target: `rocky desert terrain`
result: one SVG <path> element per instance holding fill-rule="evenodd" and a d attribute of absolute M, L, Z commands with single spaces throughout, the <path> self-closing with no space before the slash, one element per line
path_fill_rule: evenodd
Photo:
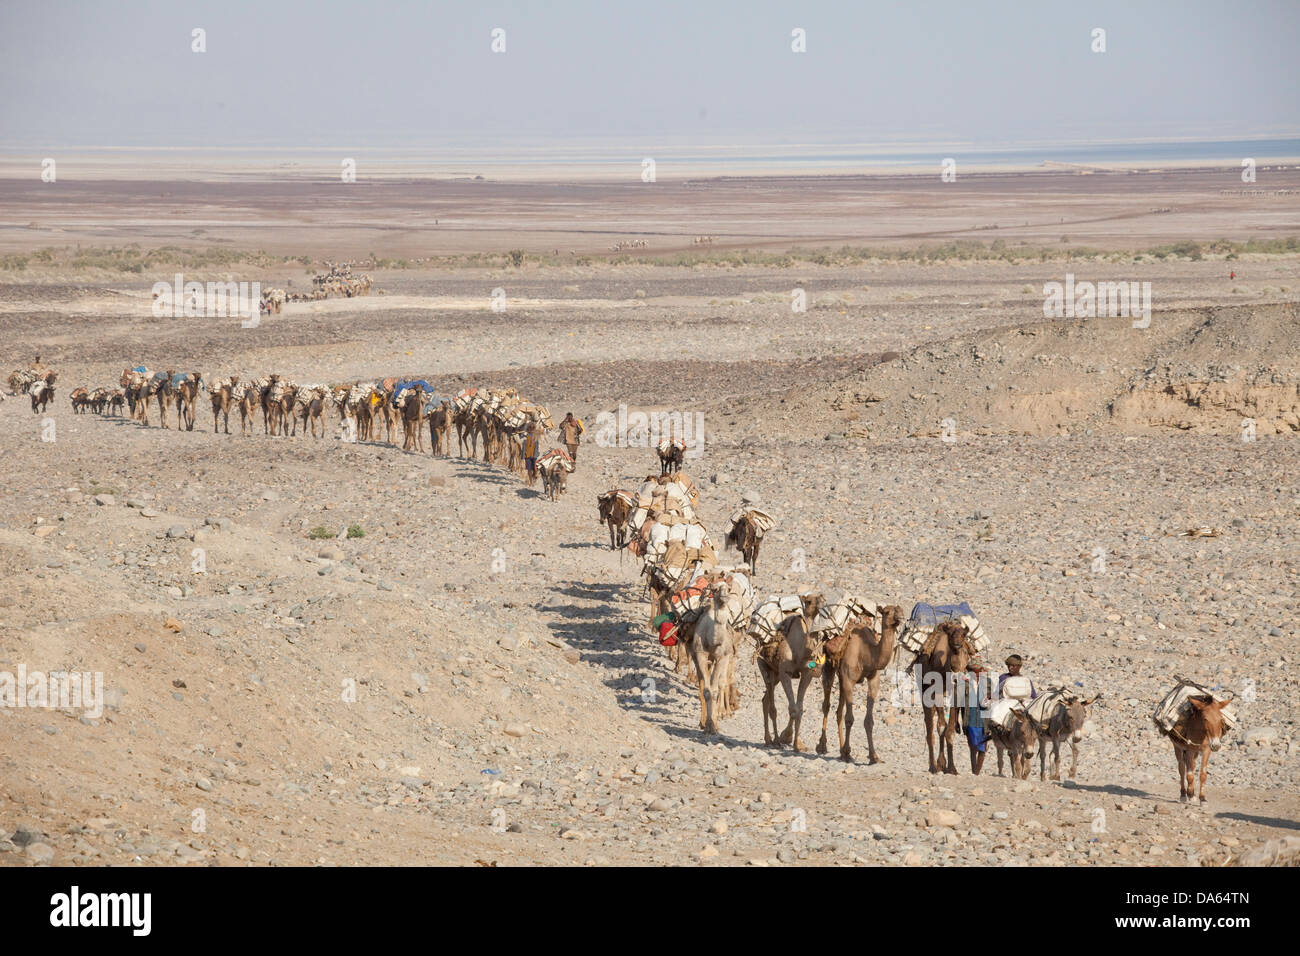
<path fill-rule="evenodd" d="M 401 206 L 352 207 L 295 234 L 289 202 L 214 186 L 200 236 L 155 225 L 157 209 L 94 222 L 84 194 L 53 208 L 14 186 L 0 190 L 10 220 L 35 222 L 30 239 L 5 230 L 0 306 L 5 375 L 39 356 L 59 373 L 55 403 L 42 415 L 20 394 L 0 402 L 0 670 L 102 672 L 103 710 L 0 708 L 0 865 L 212 864 L 1212 865 L 1264 859 L 1300 828 L 1300 658 L 1300 254 L 1211 243 L 1300 234 L 1295 201 L 1206 200 L 1174 231 L 1197 248 L 1168 251 L 1167 213 L 1108 224 L 1085 253 L 898 256 L 897 249 L 963 241 L 981 219 L 1031 219 L 1037 200 L 991 183 L 942 216 L 920 190 L 855 253 L 833 251 L 877 214 L 887 182 L 832 227 L 808 225 L 804 238 L 757 223 L 716 254 L 689 250 L 720 210 L 781 193 L 780 184 L 703 186 L 680 214 L 606 194 L 613 223 L 583 250 L 544 248 L 545 194 L 513 236 L 504 212 L 419 250 L 423 229 L 385 241 L 375 224 Z M 700 733 L 698 699 L 650 633 L 637 560 L 610 550 L 595 496 L 658 471 L 653 448 L 597 444 L 593 421 L 620 406 L 700 416 L 705 441 L 684 466 L 700 485 L 702 519 L 718 540 L 743 495 L 779 518 L 764 544 L 755 585 L 761 595 L 818 584 L 901 605 L 969 600 L 992 637 L 991 661 L 1019 652 L 1035 682 L 1099 693 L 1073 781 L 1000 778 L 993 752 L 977 777 L 959 740 L 957 776 L 928 773 L 921 714 L 886 680 L 875 727 L 882 763 L 868 766 L 860 716 L 852 763 L 819 753 L 821 686 L 809 688 L 801 753 L 764 747 L 752 643 L 742 652 L 740 709 L 713 738 Z M 71 388 L 112 384 L 138 362 L 153 368 L 327 382 L 422 376 L 447 396 L 468 385 L 512 386 L 559 417 L 571 409 L 589 428 L 566 493 L 552 503 L 501 467 L 340 439 L 334 414 L 326 438 L 217 434 L 205 399 L 192 432 L 71 411 Z M 153 318 L 150 287 L 174 274 L 302 289 L 327 258 L 361 260 L 378 290 L 367 298 L 290 304 L 251 329 L 230 318 Z M 1150 712 L 1179 674 L 1235 694 L 1240 723 L 1211 762 L 1208 804 L 1180 805 L 1172 747 L 1154 729 Z M 1094 281 L 1149 281 L 1155 293 L 1149 328 L 1127 318 L 1044 318 L 1044 286 L 1069 274 Z M 609 255 L 607 245 L 656 217 L 675 222 L 682 261 Z M 98 230 L 93 242 L 175 248 L 124 271 L 119 254 L 78 262 L 64 230 Z M 230 225 L 231 261 L 190 267 L 184 260 L 256 205 L 263 217 Z M 1185 177 L 1151 179 L 1180 198 L 1189 203 Z M 1015 241 L 1041 251 L 1045 226 Z M 1128 184 L 1103 200 L 1123 206 Z"/>

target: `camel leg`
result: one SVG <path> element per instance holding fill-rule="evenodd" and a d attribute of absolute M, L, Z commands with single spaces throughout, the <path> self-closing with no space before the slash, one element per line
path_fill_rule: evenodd
<path fill-rule="evenodd" d="M 714 710 L 716 697 L 714 684 L 716 683 L 718 667 L 706 668 L 704 650 L 698 638 L 692 642 L 692 655 L 699 678 L 698 685 L 702 705 L 701 726 L 705 733 L 711 735 L 718 734 Z"/>
<path fill-rule="evenodd" d="M 1180 802 L 1184 804 L 1188 802 L 1187 783 L 1187 777 L 1185 769 L 1185 758 L 1183 749 L 1175 744 L 1174 747 L 1177 765 L 1180 791 Z"/>
<path fill-rule="evenodd" d="M 805 669 L 800 681 L 798 689 L 796 707 L 793 720 L 793 748 L 796 753 L 804 749 L 799 735 L 806 691 L 811 681 L 811 674 Z"/>
<path fill-rule="evenodd" d="M 958 714 L 958 709 L 955 705 L 947 708 L 947 720 L 945 721 L 944 742 L 946 757 L 945 773 L 955 775 L 959 774 L 953 751 Z"/>
<path fill-rule="evenodd" d="M 922 705 L 925 726 L 929 759 L 929 769 L 931 773 L 937 773 L 941 769 L 936 762 L 934 742 L 934 723 L 935 715 L 933 706 Z"/>
<path fill-rule="evenodd" d="M 852 763 L 851 750 L 851 734 L 854 721 L 853 700 L 853 686 L 841 674 L 840 685 L 840 705 L 837 712 L 840 730 L 841 744 L 840 755 L 842 760 Z"/>
<path fill-rule="evenodd" d="M 781 673 L 779 677 L 782 687 L 787 697 L 788 707 L 788 722 L 777 741 L 783 746 L 792 741 L 795 721 L 796 708 L 794 691 L 791 682 L 791 676 L 787 673 Z"/>
<path fill-rule="evenodd" d="M 866 708 L 864 719 L 864 728 L 868 741 L 869 755 L 868 764 L 876 764 L 881 762 L 874 746 L 874 711 L 879 695 L 880 672 L 876 671 L 868 678 Z"/>
<path fill-rule="evenodd" d="M 823 695 L 822 710 L 823 718 L 821 734 L 819 742 L 815 749 L 817 754 L 825 754 L 827 750 L 827 729 L 832 689 L 832 671 L 828 668 L 823 669 Z M 841 747 L 843 743 L 843 735 L 841 730 Z"/>

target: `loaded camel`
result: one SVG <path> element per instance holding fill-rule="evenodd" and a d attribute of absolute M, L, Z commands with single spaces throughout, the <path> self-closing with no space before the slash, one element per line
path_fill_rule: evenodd
<path fill-rule="evenodd" d="M 731 682 L 727 679 L 734 673 L 734 663 L 739 651 L 740 635 L 731 625 L 731 621 L 743 613 L 740 595 L 731 595 L 730 586 L 723 575 L 709 577 L 703 606 L 699 616 L 690 630 L 688 644 L 697 677 L 701 704 L 701 727 L 707 735 L 718 734 L 717 721 L 730 713 Z"/>
<path fill-rule="evenodd" d="M 233 391 L 238 382 L 238 375 L 219 381 L 210 391 L 209 395 L 212 407 L 214 434 L 218 432 L 220 423 L 219 419 L 224 421 L 224 433 L 229 435 L 229 415 L 233 400 Z"/>
<path fill-rule="evenodd" d="M 204 388 L 201 373 L 195 371 L 174 386 L 177 416 L 177 430 L 179 431 L 183 422 L 187 431 L 192 431 L 195 423 L 197 405 L 199 393 Z"/>
<path fill-rule="evenodd" d="M 974 654 L 965 625 L 953 620 L 938 625 L 927 640 L 916 660 L 921 666 L 921 693 L 931 773 L 958 773 L 953 756 L 953 743 L 958 717 L 956 694 L 956 677 L 966 672 L 970 659 Z"/>
<path fill-rule="evenodd" d="M 783 623 L 776 638 L 759 647 L 756 659 L 765 688 L 762 700 L 765 746 L 792 745 L 795 753 L 804 749 L 799 736 L 804 697 L 809 683 L 822 666 L 823 643 L 812 629 L 813 622 L 822 607 L 823 597 L 817 593 L 799 595 L 802 607 L 800 613 L 793 615 Z M 776 732 L 777 721 L 775 701 L 775 690 L 778 680 L 784 689 L 788 704 L 789 720 L 785 729 L 777 737 Z M 796 673 L 799 678 L 797 697 L 791 682 Z"/>
<path fill-rule="evenodd" d="M 843 633 L 826 644 L 827 664 L 822 670 L 823 692 L 823 722 L 821 738 L 815 751 L 820 754 L 827 753 L 827 726 L 833 682 L 839 678 L 839 699 L 836 713 L 841 760 L 852 762 L 850 740 L 853 723 L 853 688 L 865 679 L 867 683 L 867 698 L 863 723 L 868 743 L 868 763 L 873 764 L 880 762 L 874 746 L 874 708 L 879 696 L 880 677 L 893 657 L 897 632 L 903 620 L 902 607 L 891 605 L 880 608 L 879 629 L 877 633 L 877 619 L 870 615 L 862 615 L 846 623 Z"/>

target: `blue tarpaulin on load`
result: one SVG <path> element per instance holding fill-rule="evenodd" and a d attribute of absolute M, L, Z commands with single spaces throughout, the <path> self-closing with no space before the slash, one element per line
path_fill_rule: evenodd
<path fill-rule="evenodd" d="M 942 622 L 956 619 L 964 615 L 974 616 L 974 612 L 966 601 L 955 605 L 932 605 L 924 603 L 918 603 L 913 607 L 910 617 L 910 621 L 928 628 L 932 628 Z"/>

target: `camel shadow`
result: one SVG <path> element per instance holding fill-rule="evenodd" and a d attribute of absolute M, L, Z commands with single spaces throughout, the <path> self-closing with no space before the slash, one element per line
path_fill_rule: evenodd
<path fill-rule="evenodd" d="M 1080 790 L 1095 793 L 1104 793 L 1117 796 L 1124 796 L 1155 800 L 1161 800 L 1166 799 L 1146 791 L 1136 788 L 1112 784 L 1103 785 L 1081 784 L 1076 781 L 1067 782 L 1063 780 L 1061 784 L 1064 789 Z M 1049 783 L 1056 781 L 1045 781 Z"/>
<path fill-rule="evenodd" d="M 569 597 L 593 600 L 609 600 L 619 597 L 624 588 L 622 584 L 589 584 L 573 583 L 567 586 L 554 588 L 552 590 Z"/>
<path fill-rule="evenodd" d="M 1222 812 L 1213 814 L 1216 819 L 1228 819 L 1281 829 L 1300 830 L 1300 821 L 1286 819 L 1282 818 L 1261 816 L 1237 812 Z"/>

